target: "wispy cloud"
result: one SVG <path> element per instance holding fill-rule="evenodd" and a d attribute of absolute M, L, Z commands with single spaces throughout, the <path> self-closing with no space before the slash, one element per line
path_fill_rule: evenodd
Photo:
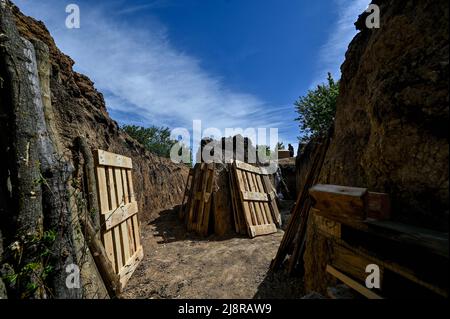
<path fill-rule="evenodd" d="M 230 128 L 265 127 L 275 127 L 280 129 L 280 138 L 286 142 L 294 142 L 298 131 L 291 119 L 295 117 L 292 105 L 270 105 L 260 97 L 247 92 L 229 88 L 220 76 L 204 70 L 197 58 L 177 49 L 176 45 L 169 39 L 166 27 L 153 17 L 150 9 L 174 4 L 165 0 L 156 0 L 131 6 L 123 0 L 113 0 L 105 4 L 94 4 L 80 0 L 81 16 L 81 30 L 69 30 L 64 27 L 66 2 L 58 0 L 42 0 L 37 4 L 29 0 L 16 0 L 17 5 L 26 13 L 45 22 L 62 51 L 70 55 L 76 62 L 75 69 L 87 75 L 96 83 L 96 87 L 104 94 L 108 108 L 114 119 L 120 122 L 144 125 L 163 125 L 171 127 L 192 127 L 192 120 L 202 120 L 204 127 Z M 339 12 L 335 28 L 320 53 L 316 83 L 323 80 L 327 72 L 331 71 L 339 78 L 339 67 L 342 62 L 348 44 L 355 33 L 353 24 L 358 16 L 365 8 L 370 0 L 335 0 Z M 123 14 L 130 14 L 146 9 L 145 26 L 127 23 L 128 19 L 124 19 Z"/>
<path fill-rule="evenodd" d="M 117 12 L 118 15 L 122 15 L 135 13 L 139 11 L 141 12 L 144 11 L 153 9 L 164 8 L 173 5 L 173 3 L 168 0 L 156 0 L 152 1 L 146 1 L 145 3 L 141 3 L 136 5 L 128 6 L 125 8 L 118 11 Z"/>
<path fill-rule="evenodd" d="M 339 79 L 341 75 L 340 68 L 345 58 L 345 54 L 352 39 L 356 35 L 357 31 L 354 25 L 359 15 L 367 8 L 371 1 L 372 0 L 334 0 L 333 2 L 336 9 L 336 22 L 330 32 L 330 36 L 327 41 L 322 47 L 319 54 L 318 65 L 318 70 L 316 75 L 312 82 L 312 87 L 325 81 L 328 72 L 331 72 L 335 79 Z"/>
<path fill-rule="evenodd" d="M 125 121 L 136 122 L 142 125 L 150 124 L 191 127 L 193 119 L 202 120 L 204 127 L 216 127 L 222 130 L 227 127 L 278 127 L 283 124 L 282 113 L 272 112 L 274 108 L 258 97 L 245 92 L 228 89 L 219 76 L 209 73 L 201 68 L 199 60 L 176 49 L 168 37 L 165 26 L 153 19 L 151 27 L 141 28 L 129 25 L 122 19 L 114 19 L 117 11 L 111 12 L 104 6 L 81 6 L 81 30 L 71 30 L 59 27 L 65 18 L 64 11 L 58 11 L 48 4 L 55 3 L 55 0 L 42 1 L 39 6 L 24 0 L 18 0 L 18 5 L 28 13 L 46 22 L 61 49 L 72 57 L 76 62 L 75 68 L 93 79 L 98 89 L 104 93 L 108 108 L 112 114 L 120 114 Z M 138 10 L 137 6 L 127 10 Z"/>

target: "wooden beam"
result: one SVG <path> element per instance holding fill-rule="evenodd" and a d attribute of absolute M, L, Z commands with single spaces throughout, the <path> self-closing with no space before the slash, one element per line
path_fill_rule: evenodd
<path fill-rule="evenodd" d="M 399 275 L 440 295 L 444 297 L 448 298 L 448 292 L 441 288 L 429 283 L 418 277 L 418 275 L 412 270 L 394 262 L 383 259 L 383 260 L 372 254 L 373 253 L 361 248 L 356 248 L 352 246 L 341 240 L 339 240 L 339 244 L 344 247 L 348 250 L 362 257 L 373 261 L 373 263 L 378 265 L 382 269 L 391 271 Z"/>
<path fill-rule="evenodd" d="M 333 267 L 329 265 L 327 265 L 326 270 L 329 274 L 333 276 L 342 282 L 362 295 L 369 299 L 382 299 L 384 298 L 377 294 L 372 291 L 346 275 L 342 273 Z"/>
<path fill-rule="evenodd" d="M 262 172 L 261 168 L 239 161 L 235 161 L 236 167 L 241 170 L 249 172 L 258 174 L 260 175 L 264 173 L 265 172 Z"/>
<path fill-rule="evenodd" d="M 244 200 L 251 201 L 264 202 L 268 202 L 269 200 L 267 194 L 252 192 L 242 191 L 242 196 Z"/>
<path fill-rule="evenodd" d="M 136 201 L 135 201 L 126 205 L 122 205 L 116 209 L 112 211 L 111 211 L 104 215 L 105 220 L 104 222 L 106 230 L 109 230 L 113 228 L 134 215 L 138 213 L 138 205 Z"/>
<path fill-rule="evenodd" d="M 377 264 L 380 268 L 380 282 L 383 286 L 384 271 L 383 267 L 379 265 L 372 259 L 370 259 L 360 254 L 357 254 L 346 248 L 337 244 L 332 246 L 334 250 L 331 263 L 333 267 L 358 280 L 364 282 L 368 275 L 366 272 L 366 267 L 371 264 Z"/>
<path fill-rule="evenodd" d="M 374 233 L 374 235 L 383 237 L 392 240 L 403 243 L 422 247 L 440 256 L 448 258 L 449 256 L 449 238 L 447 233 L 438 232 L 401 223 L 390 221 L 381 221 L 370 219 L 366 219 L 365 224 L 369 226 L 368 231 Z"/>
<path fill-rule="evenodd" d="M 109 166 L 115 167 L 122 168 L 132 169 L 132 162 L 131 158 L 101 150 L 96 150 L 94 153 L 98 165 Z"/>
<path fill-rule="evenodd" d="M 332 185 L 323 185 L 319 184 L 312 187 L 309 192 L 315 202 L 313 206 L 317 209 L 319 214 L 329 219 L 337 221 L 348 225 L 352 225 L 356 227 L 364 221 L 366 217 L 366 198 L 368 194 L 367 189 Z"/>
<path fill-rule="evenodd" d="M 249 233 L 251 238 L 253 238 L 259 236 L 267 235 L 275 233 L 278 231 L 276 226 L 274 225 L 276 224 L 269 224 L 265 225 L 261 225 L 253 226 L 249 226 Z"/>

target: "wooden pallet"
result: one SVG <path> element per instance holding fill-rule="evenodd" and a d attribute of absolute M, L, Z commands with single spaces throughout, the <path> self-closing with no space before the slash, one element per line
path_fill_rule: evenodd
<path fill-rule="evenodd" d="M 185 215 L 187 227 L 189 231 L 193 231 L 203 236 L 208 236 L 210 232 L 210 220 L 212 200 L 212 194 L 214 183 L 215 168 L 213 164 L 208 164 L 202 163 L 196 165 L 194 169 L 193 168 L 191 187 L 189 191 L 188 202 L 186 206 L 186 211 Z"/>
<path fill-rule="evenodd" d="M 252 238 L 258 236 L 271 234 L 277 232 L 277 228 L 281 223 L 281 217 L 276 202 L 276 196 L 267 172 L 262 168 L 256 167 L 236 160 L 231 166 L 230 179 L 233 208 L 233 213 L 236 232 L 241 233 L 247 233 Z"/>
<path fill-rule="evenodd" d="M 133 187 L 132 174 L 132 162 L 130 158 L 100 150 L 96 150 L 94 154 L 96 170 L 97 189 L 98 193 L 102 227 L 101 231 L 101 235 L 105 250 L 114 268 L 114 271 L 119 275 L 122 289 L 124 288 L 143 257 L 143 250 L 140 240 L 140 233 L 138 215 L 138 208 Z"/>
<path fill-rule="evenodd" d="M 186 214 L 186 210 L 187 206 L 189 203 L 189 199 L 191 192 L 193 182 L 194 170 L 195 169 L 190 169 L 189 173 L 188 178 L 185 185 L 185 192 L 184 194 L 182 203 L 179 210 L 179 217 L 181 220 L 185 220 Z"/>

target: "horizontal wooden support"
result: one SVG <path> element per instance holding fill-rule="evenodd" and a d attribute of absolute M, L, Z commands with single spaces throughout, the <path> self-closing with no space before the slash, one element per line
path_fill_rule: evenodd
<path fill-rule="evenodd" d="M 356 226 L 366 219 L 366 198 L 368 193 L 367 189 L 332 185 L 322 185 L 318 184 L 311 188 L 309 192 L 314 201 L 313 207 L 319 211 L 318 214 L 329 219 L 340 222 L 347 225 Z"/>
<path fill-rule="evenodd" d="M 132 169 L 132 162 L 131 158 L 101 150 L 96 150 L 94 153 L 97 164 L 100 165 L 114 167 L 129 169 Z"/>
<path fill-rule="evenodd" d="M 424 248 L 440 256 L 448 258 L 449 256 L 449 238 L 447 233 L 438 232 L 397 222 L 389 221 L 381 221 L 372 219 L 368 219 L 363 223 L 368 226 L 368 231 L 378 236 L 395 241 Z"/>
<path fill-rule="evenodd" d="M 106 230 L 110 230 L 129 218 L 138 213 L 138 205 L 136 201 L 135 201 L 125 205 L 123 205 L 118 208 L 103 215 L 104 219 L 104 223 L 106 228 Z"/>
<path fill-rule="evenodd" d="M 383 267 L 379 265 L 374 259 L 370 259 L 360 254 L 357 254 L 350 250 L 340 245 L 337 244 L 333 246 L 332 266 L 348 275 L 357 280 L 364 282 L 368 275 L 369 275 L 366 271 L 366 267 L 371 264 L 377 264 L 380 268 L 380 278 L 381 288 L 383 287 L 384 271 Z"/>
<path fill-rule="evenodd" d="M 265 224 L 267 225 L 249 226 L 249 234 L 251 238 L 256 238 L 254 237 L 272 234 L 277 232 L 277 228 L 275 224 Z"/>
<path fill-rule="evenodd" d="M 371 261 L 371 263 L 378 265 L 383 271 L 388 270 L 401 276 L 438 294 L 448 299 L 448 292 L 444 289 L 443 289 L 420 278 L 418 273 L 395 262 L 391 260 L 380 259 L 373 254 L 369 252 L 362 249 L 351 246 L 343 241 L 339 241 L 339 245 L 348 251 L 354 254 Z"/>
<path fill-rule="evenodd" d="M 327 265 L 326 270 L 329 274 L 333 276 L 342 282 L 362 295 L 369 299 L 383 299 L 383 297 L 382 297 L 353 279 L 342 273 L 333 267 L 329 265 Z"/>
<path fill-rule="evenodd" d="M 141 261 L 142 261 L 144 255 L 143 248 L 141 245 L 137 250 L 124 266 L 121 269 L 119 273 L 120 281 L 122 289 L 123 290 L 129 280 Z"/>
<path fill-rule="evenodd" d="M 268 175 L 265 169 L 248 164 L 243 162 L 237 161 L 235 161 L 236 165 L 236 166 L 238 169 L 246 171 L 260 175 Z"/>
<path fill-rule="evenodd" d="M 243 200 L 248 201 L 265 202 L 269 202 L 269 197 L 266 195 L 268 194 L 253 192 L 242 191 L 242 194 Z"/>

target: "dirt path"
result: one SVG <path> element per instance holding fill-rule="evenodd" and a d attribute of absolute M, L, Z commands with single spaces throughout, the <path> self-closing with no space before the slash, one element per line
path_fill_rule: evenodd
<path fill-rule="evenodd" d="M 138 268 L 129 283 L 123 297 L 128 298 L 171 298 L 175 299 L 220 298 L 240 298 L 244 299 L 259 298 L 296 298 L 302 295 L 302 283 L 300 279 L 284 278 L 283 274 L 267 275 L 270 262 L 276 253 L 283 235 L 282 231 L 272 235 L 258 238 L 252 240 L 244 237 L 223 239 L 218 240 L 212 237 L 207 240 L 188 233 L 178 219 L 175 211 L 164 211 L 153 221 L 147 225 L 143 225 L 143 243 L 145 254 L 144 260 Z"/>

